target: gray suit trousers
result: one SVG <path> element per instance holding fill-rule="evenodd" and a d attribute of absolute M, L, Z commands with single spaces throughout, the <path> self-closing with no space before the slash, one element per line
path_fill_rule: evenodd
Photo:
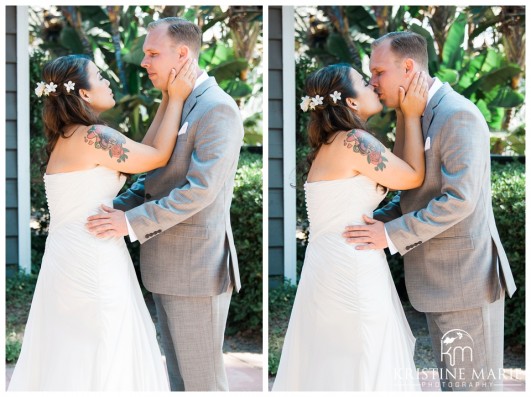
<path fill-rule="evenodd" d="M 504 292 L 502 297 L 494 302 L 481 307 L 453 312 L 426 313 L 436 363 L 439 369 L 440 384 L 442 391 L 502 391 L 503 381 L 504 313 Z"/>
<path fill-rule="evenodd" d="M 165 353 L 171 388 L 172 391 L 228 391 L 228 382 L 225 369 L 222 350 L 226 323 L 233 289 L 231 285 L 228 291 L 220 295 L 202 297 L 153 294 L 156 306 L 162 341 L 162 346 Z"/>

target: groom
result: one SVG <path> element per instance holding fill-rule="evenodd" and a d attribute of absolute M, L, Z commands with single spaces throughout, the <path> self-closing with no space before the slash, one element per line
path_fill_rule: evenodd
<path fill-rule="evenodd" d="M 243 134 L 243 125 L 237 105 L 204 71 L 199 71 L 194 89 L 184 104 L 177 142 L 168 165 L 141 176 L 129 190 L 114 200 L 116 210 L 89 218 L 89 229 L 100 236 L 121 236 L 129 234 L 132 240 L 138 239 L 141 244 L 141 271 L 144 287 L 153 292 L 172 391 L 228 391 L 228 385 L 223 359 L 222 348 L 232 289 L 240 290 L 240 279 L 230 220 L 230 210 L 235 176 Z M 201 30 L 197 25 L 180 18 L 163 18 L 148 25 L 148 32 L 143 48 L 145 55 L 141 65 L 145 68 L 155 88 L 165 91 L 169 72 L 180 57 L 198 58 L 201 46 Z M 168 94 L 163 91 L 163 99 L 154 121 L 156 125 L 159 114 L 163 116 Z"/>
<path fill-rule="evenodd" d="M 503 367 L 504 301 L 505 291 L 511 297 L 516 289 L 510 267 L 496 227 L 492 208 L 488 125 L 475 105 L 436 78 L 430 78 L 428 100 L 422 119 L 422 128 L 425 144 L 426 175 L 423 185 L 415 189 L 401 192 L 387 205 L 373 214 L 376 219 L 366 218 L 367 225 L 347 227 L 344 235 L 349 243 L 358 244 L 357 249 L 382 249 L 389 246 L 391 253 L 399 252 L 404 256 L 405 278 L 409 298 L 414 308 L 426 314 L 442 390 L 497 390 L 501 388 L 503 377 L 499 372 Z M 397 123 L 402 122 L 399 108 L 399 86 L 408 87 L 411 77 L 418 71 L 428 72 L 427 43 L 422 36 L 409 32 L 392 32 L 373 42 L 370 63 L 371 83 L 383 104 L 397 110 Z"/>

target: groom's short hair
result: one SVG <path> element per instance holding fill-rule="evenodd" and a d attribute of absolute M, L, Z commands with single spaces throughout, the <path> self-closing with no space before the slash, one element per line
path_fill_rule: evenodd
<path fill-rule="evenodd" d="M 199 56 L 202 43 L 202 32 L 199 26 L 183 18 L 175 17 L 166 17 L 152 22 L 148 24 L 147 28 L 148 32 L 163 24 L 168 25 L 168 35 L 178 44 L 184 44 L 189 47 L 192 52 Z"/>
<path fill-rule="evenodd" d="M 410 58 L 414 60 L 423 68 L 427 70 L 428 68 L 428 59 L 427 42 L 425 38 L 417 33 L 406 31 L 401 31 L 399 32 L 390 32 L 374 41 L 371 46 L 374 49 L 384 42 L 389 41 L 393 53 L 403 58 Z"/>

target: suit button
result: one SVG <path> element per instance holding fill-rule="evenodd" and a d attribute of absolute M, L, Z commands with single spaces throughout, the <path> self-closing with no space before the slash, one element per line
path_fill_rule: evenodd
<path fill-rule="evenodd" d="M 145 198 L 149 200 L 149 198 L 150 200 L 152 196 L 150 195 L 152 194 L 146 193 Z"/>

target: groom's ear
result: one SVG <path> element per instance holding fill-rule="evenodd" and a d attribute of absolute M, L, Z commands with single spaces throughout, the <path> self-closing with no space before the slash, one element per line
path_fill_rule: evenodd
<path fill-rule="evenodd" d="M 190 50 L 188 46 L 182 44 L 178 50 L 179 58 L 186 57 L 190 54 Z"/>
<path fill-rule="evenodd" d="M 413 74 L 414 70 L 415 63 L 411 58 L 407 58 L 404 62 L 405 71 L 406 77 L 410 77 Z"/>

